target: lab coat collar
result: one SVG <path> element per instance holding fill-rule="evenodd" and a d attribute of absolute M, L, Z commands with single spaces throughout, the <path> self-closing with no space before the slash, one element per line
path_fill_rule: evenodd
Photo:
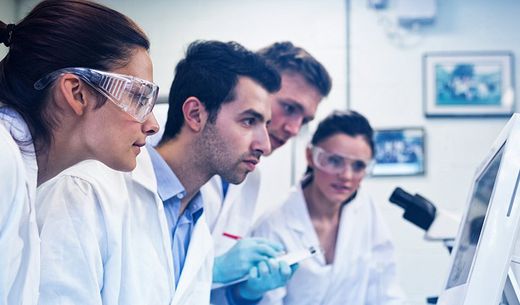
<path fill-rule="evenodd" d="M 149 153 L 147 149 L 142 149 L 140 154 L 137 157 L 137 164 L 135 169 L 131 173 L 132 179 L 136 182 L 140 184 L 147 189 L 157 195 L 157 182 L 153 168 L 153 167 Z"/>
<path fill-rule="evenodd" d="M 309 214 L 303 193 L 302 186 L 299 184 L 294 186 L 288 199 L 286 204 L 282 207 L 286 212 L 287 225 L 298 237 L 298 238 L 305 247 L 314 246 L 320 247 L 319 239 L 316 233 Z M 326 265 L 324 253 L 320 253 L 312 258 L 322 265 Z"/>
<path fill-rule="evenodd" d="M 167 267 L 171 276 L 172 283 L 171 281 L 172 292 L 174 288 L 173 256 L 170 245 L 170 236 L 163 204 L 157 192 L 157 182 L 153 168 L 151 158 L 147 149 L 142 149 L 140 154 L 137 157 L 137 164 L 135 169 L 130 174 L 131 178 L 134 182 L 143 186 L 146 190 L 150 192 L 154 199 L 156 207 L 157 207 L 158 219 L 161 224 L 163 245 L 167 260 Z M 154 203 L 150 200 L 150 204 Z"/>
<path fill-rule="evenodd" d="M 303 234 L 308 228 L 306 228 L 305 221 L 308 220 L 312 224 L 301 185 L 299 184 L 294 186 L 289 197 L 288 202 L 294 202 L 291 206 L 286 207 L 287 213 L 291 213 L 290 214 L 291 219 L 297 219 L 302 220 L 297 222 L 292 221 L 287 224 L 293 230 L 299 232 Z M 342 215 L 347 205 L 350 206 L 357 206 L 355 204 L 358 191 L 356 191 L 343 205 L 340 212 Z"/>
<path fill-rule="evenodd" d="M 289 197 L 288 202 L 292 202 L 291 206 L 287 206 L 285 207 L 288 213 L 290 213 L 290 219 L 297 219 L 301 221 L 291 221 L 286 224 L 293 230 L 302 234 L 306 232 L 306 228 L 305 223 L 307 219 L 310 223 L 310 218 L 302 188 L 299 184 L 294 186 Z"/>
<path fill-rule="evenodd" d="M 186 256 L 186 260 L 174 296 L 173 304 L 177 304 L 183 297 L 183 293 L 189 290 L 188 287 L 195 284 L 194 279 L 198 274 L 200 269 L 203 268 L 209 252 L 213 249 L 212 238 L 206 223 L 204 212 L 198 220 L 193 230 L 192 239 L 190 242 Z"/>

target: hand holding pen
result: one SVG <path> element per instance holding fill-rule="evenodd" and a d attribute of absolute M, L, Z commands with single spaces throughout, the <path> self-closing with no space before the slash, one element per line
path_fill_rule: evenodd
<path fill-rule="evenodd" d="M 215 258 L 213 273 L 213 283 L 226 283 L 240 279 L 247 275 L 252 268 L 258 265 L 262 261 L 266 262 L 270 259 L 278 256 L 283 253 L 283 246 L 277 243 L 261 238 L 242 238 L 233 234 L 225 233 L 224 236 L 237 240 L 237 243 L 227 252 L 220 256 Z"/>

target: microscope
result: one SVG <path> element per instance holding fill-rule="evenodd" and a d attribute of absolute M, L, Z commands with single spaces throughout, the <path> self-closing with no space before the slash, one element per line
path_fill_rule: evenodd
<path fill-rule="evenodd" d="M 436 208 L 436 206 L 427 199 L 418 194 L 413 195 L 405 191 L 401 188 L 397 186 L 388 200 L 404 209 L 403 218 L 407 220 L 425 231 L 424 239 L 428 241 L 442 241 L 444 245 L 450 253 L 454 245 L 460 221 L 459 217 L 441 209 Z M 437 297 L 427 297 L 428 304 L 437 304 Z"/>
<path fill-rule="evenodd" d="M 429 200 L 418 194 L 413 195 L 405 191 L 401 188 L 397 186 L 388 200 L 404 209 L 403 219 L 404 218 L 425 231 L 424 239 L 428 241 L 442 241 L 451 253 L 451 251 L 458 229 L 460 221 L 459 217 L 447 211 L 438 208 Z"/>

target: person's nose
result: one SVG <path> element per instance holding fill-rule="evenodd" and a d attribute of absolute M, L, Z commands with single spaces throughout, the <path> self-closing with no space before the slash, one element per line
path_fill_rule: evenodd
<path fill-rule="evenodd" d="M 142 130 L 145 135 L 150 136 L 157 133 L 159 130 L 159 125 L 153 113 L 150 113 L 142 124 Z"/>
<path fill-rule="evenodd" d="M 272 150 L 268 132 L 266 127 L 264 126 L 260 131 L 256 133 L 255 138 L 252 149 L 255 151 L 259 151 L 263 155 L 268 155 L 272 152 L 270 151 Z"/>
<path fill-rule="evenodd" d="M 302 117 L 297 117 L 299 118 L 294 118 L 293 120 L 289 120 L 284 126 L 284 130 L 291 136 L 289 137 L 293 137 L 297 135 L 302 125 L 303 119 Z"/>
<path fill-rule="evenodd" d="M 339 177 L 344 179 L 346 180 L 350 180 L 354 178 L 355 174 L 351 164 L 350 163 L 346 163 L 342 170 L 339 174 Z"/>

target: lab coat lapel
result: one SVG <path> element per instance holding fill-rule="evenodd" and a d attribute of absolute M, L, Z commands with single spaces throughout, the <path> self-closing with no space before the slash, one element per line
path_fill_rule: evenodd
<path fill-rule="evenodd" d="M 206 216 L 206 221 L 211 231 L 218 225 L 217 219 L 221 216 L 222 210 L 223 193 L 222 189 L 221 180 L 220 176 L 214 175 L 200 190 L 203 198 L 204 206 L 204 213 Z"/>
<path fill-rule="evenodd" d="M 157 192 L 157 182 L 153 168 L 153 164 L 152 164 L 150 156 L 147 149 L 142 149 L 140 154 L 138 155 L 136 168 L 131 173 L 133 180 L 140 184 L 148 190 L 156 194 Z"/>
<path fill-rule="evenodd" d="M 166 262 L 163 262 L 170 275 L 171 283 L 170 287 L 174 288 L 173 256 L 170 244 L 171 244 L 171 240 L 163 203 L 157 192 L 157 183 L 151 160 L 147 149 L 143 149 L 137 158 L 137 166 L 130 174 L 133 181 L 145 188 L 150 194 L 150 204 L 156 204 L 157 218 L 160 223 L 162 237 L 161 237 L 163 248 L 165 252 Z"/>
<path fill-rule="evenodd" d="M 284 212 L 287 216 L 291 220 L 287 222 L 287 226 L 296 232 L 303 233 L 307 228 L 307 222 L 310 222 L 310 218 L 305 201 L 305 199 L 300 185 L 293 187 L 286 204 L 283 206 Z"/>
<path fill-rule="evenodd" d="M 223 204 L 220 204 L 218 219 L 211 230 L 215 243 L 220 243 L 220 250 L 226 250 L 236 243 L 235 241 L 222 237 L 222 232 L 227 232 L 236 235 L 245 237 L 250 235 L 252 226 L 251 222 L 254 218 L 255 208 L 258 190 L 258 184 L 257 179 L 254 179 L 255 175 L 251 172 L 242 183 L 237 185 L 230 184 L 225 198 Z M 220 176 L 218 182 L 219 198 L 222 199 L 222 186 Z M 215 205 L 204 201 L 205 211 L 207 205 Z M 212 210 L 207 213 L 212 215 Z"/>
<path fill-rule="evenodd" d="M 296 189 L 292 194 L 288 202 L 290 205 L 285 204 L 284 208 L 288 215 L 287 219 L 288 219 L 287 225 L 299 238 L 305 247 L 316 246 L 320 247 L 320 243 L 311 220 L 303 194 L 302 188 L 298 185 Z M 325 265 L 325 258 L 322 252 L 320 254 L 313 256 L 311 259 L 317 260 L 321 265 Z"/>
<path fill-rule="evenodd" d="M 359 198 L 362 196 L 358 193 L 354 199 L 342 207 L 336 245 L 334 261 L 332 265 L 331 281 L 327 289 L 321 304 L 325 305 L 331 303 L 335 295 L 334 292 L 339 290 L 345 282 L 345 277 L 349 277 L 353 270 L 357 268 L 364 268 L 365 262 L 359 258 L 359 253 L 366 253 L 365 250 L 358 248 L 359 243 L 364 245 L 370 241 L 363 235 L 364 229 L 360 226 L 359 219 L 365 219 L 359 215 L 363 206 L 360 205 L 368 203 Z M 354 278 L 354 280 L 360 281 L 363 279 Z M 360 301 L 354 303 L 360 304 Z"/>
<path fill-rule="evenodd" d="M 217 189 L 219 190 L 219 200 L 218 204 L 219 206 L 218 214 L 212 214 L 214 215 L 218 215 L 214 222 L 214 226 L 211 231 L 217 235 L 214 237 L 218 237 L 222 234 L 220 233 L 230 229 L 225 227 L 227 226 L 230 215 L 228 211 L 233 204 L 233 202 L 237 197 L 241 189 L 241 185 L 230 184 L 225 198 L 223 198 L 223 194 L 221 178 L 219 176 Z M 238 234 L 238 232 L 229 232 L 231 233 Z M 206 202 L 204 202 L 205 208 L 206 206 Z M 212 205 L 216 205 L 213 202 Z"/>
<path fill-rule="evenodd" d="M 190 291 L 190 287 L 194 285 L 200 271 L 204 266 L 206 260 L 212 248 L 212 239 L 206 223 L 204 213 L 198 220 L 194 227 L 185 262 L 177 287 L 174 297 L 173 304 L 177 304 L 182 299 L 184 294 Z"/>
<path fill-rule="evenodd" d="M 343 206 L 341 212 L 335 251 L 335 257 L 333 267 L 333 273 L 335 274 L 348 272 L 345 268 L 351 268 L 350 264 L 343 264 L 340 262 L 352 262 L 356 260 L 355 253 L 364 253 L 363 250 L 358 248 L 360 238 L 364 238 L 361 228 L 356 220 L 359 219 L 360 207 L 361 202 L 358 196 L 350 202 Z"/>

